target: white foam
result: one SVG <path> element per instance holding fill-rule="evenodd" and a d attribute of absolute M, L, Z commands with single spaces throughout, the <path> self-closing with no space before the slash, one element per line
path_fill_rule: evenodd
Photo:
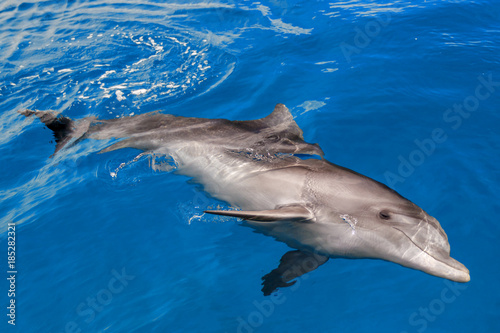
<path fill-rule="evenodd" d="M 123 96 L 123 92 L 120 90 L 118 90 L 114 93 L 116 93 L 116 97 L 118 101 L 121 101 L 127 99 L 125 98 L 127 97 Z"/>
<path fill-rule="evenodd" d="M 139 90 L 135 90 L 131 92 L 134 95 L 139 95 L 147 93 L 149 91 L 146 89 L 137 89 Z"/>

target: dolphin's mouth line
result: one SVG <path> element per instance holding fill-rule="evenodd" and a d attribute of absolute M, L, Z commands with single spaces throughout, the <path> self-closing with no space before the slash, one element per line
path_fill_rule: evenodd
<path fill-rule="evenodd" d="M 459 270 L 458 268 L 454 267 L 440 259 L 437 258 L 423 249 L 412 240 L 408 235 L 398 228 L 394 227 L 391 227 L 394 229 L 400 232 L 407 238 L 418 248 L 423 252 L 425 253 L 437 261 L 438 261 L 455 270 Z"/>

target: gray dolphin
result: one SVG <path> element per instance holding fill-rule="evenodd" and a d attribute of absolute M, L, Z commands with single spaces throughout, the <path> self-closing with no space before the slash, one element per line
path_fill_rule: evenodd
<path fill-rule="evenodd" d="M 168 155 L 175 162 L 178 173 L 191 177 L 205 187 L 204 191 L 240 210 L 207 210 L 206 213 L 242 218 L 245 224 L 296 249 L 285 254 L 276 269 L 263 277 L 263 293 L 268 295 L 278 288 L 292 285 L 296 277 L 313 270 L 331 258 L 368 258 L 385 260 L 457 282 L 468 282 L 470 278 L 468 269 L 450 256 L 450 247 L 447 236 L 437 220 L 413 203 L 381 183 L 343 167 L 331 163 L 324 159 L 322 150 L 318 145 L 304 142 L 301 130 L 284 104 L 278 104 L 270 115 L 259 120 L 237 121 L 180 117 L 156 112 L 110 120 L 100 120 L 90 117 L 74 121 L 50 111 L 21 111 L 24 116 L 37 115 L 47 127 L 54 131 L 57 152 L 84 139 L 122 139 L 101 151 L 106 152 L 128 147 L 139 149 L 156 155 Z"/>

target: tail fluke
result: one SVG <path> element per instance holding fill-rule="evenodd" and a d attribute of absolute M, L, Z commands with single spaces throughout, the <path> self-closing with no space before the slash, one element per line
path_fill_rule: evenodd
<path fill-rule="evenodd" d="M 70 118 L 63 116 L 59 116 L 53 111 L 41 111 L 24 110 L 18 112 L 27 117 L 33 116 L 34 115 L 38 117 L 49 129 L 53 131 L 54 139 L 55 137 L 56 147 L 55 152 L 49 157 L 52 157 L 60 150 L 70 142 L 75 137 L 76 131 L 75 123 Z M 76 137 L 76 139 L 80 138 L 83 134 L 83 133 Z"/>

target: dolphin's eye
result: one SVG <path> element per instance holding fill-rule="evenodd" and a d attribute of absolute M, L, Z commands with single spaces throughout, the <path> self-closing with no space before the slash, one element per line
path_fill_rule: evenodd
<path fill-rule="evenodd" d="M 389 212 L 385 211 L 381 211 L 380 213 L 379 211 L 379 217 L 384 220 L 389 220 L 391 216 L 390 216 Z"/>

